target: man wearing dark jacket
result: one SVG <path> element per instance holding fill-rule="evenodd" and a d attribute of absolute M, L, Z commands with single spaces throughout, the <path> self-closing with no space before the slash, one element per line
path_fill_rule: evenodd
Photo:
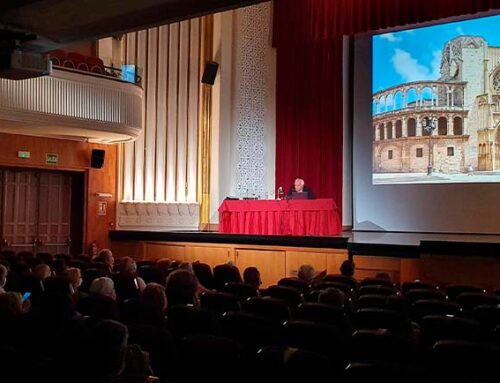
<path fill-rule="evenodd" d="M 307 193 L 307 199 L 315 199 L 315 197 L 310 188 L 308 188 L 305 184 L 304 180 L 300 178 L 297 178 L 294 183 L 294 186 L 291 187 L 288 192 L 286 198 L 289 199 L 293 198 L 293 193 L 295 192 L 299 192 Z"/>

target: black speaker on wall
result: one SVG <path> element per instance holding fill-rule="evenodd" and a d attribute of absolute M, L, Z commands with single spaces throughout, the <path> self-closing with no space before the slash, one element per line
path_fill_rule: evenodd
<path fill-rule="evenodd" d="M 215 62 L 210 61 L 206 63 L 204 71 L 201 82 L 208 85 L 214 85 L 215 80 L 217 73 L 219 65 L 219 64 Z"/>
<path fill-rule="evenodd" d="M 100 169 L 104 166 L 105 154 L 105 150 L 97 149 L 92 149 L 91 158 L 91 168 L 96 168 Z"/>

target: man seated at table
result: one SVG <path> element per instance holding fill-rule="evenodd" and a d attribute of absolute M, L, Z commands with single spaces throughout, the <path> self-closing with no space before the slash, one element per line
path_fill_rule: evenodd
<path fill-rule="evenodd" d="M 288 192 L 286 196 L 287 199 L 297 199 L 301 198 L 296 196 L 298 195 L 293 193 L 307 193 L 307 197 L 305 196 L 304 195 L 304 199 L 311 199 L 315 199 L 315 197 L 310 188 L 308 188 L 305 184 L 304 180 L 300 178 L 296 178 L 298 179 L 295 179 L 294 186 L 291 187 Z"/>

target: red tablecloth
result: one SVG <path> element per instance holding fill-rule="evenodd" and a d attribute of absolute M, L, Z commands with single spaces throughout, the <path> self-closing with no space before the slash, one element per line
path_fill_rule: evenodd
<path fill-rule="evenodd" d="M 309 235 L 318 236 L 335 235 L 341 233 L 341 223 L 335 202 L 331 199 L 317 199 L 313 200 L 224 200 L 219 209 L 219 231 L 223 233 L 240 234 L 281 235 Z"/>

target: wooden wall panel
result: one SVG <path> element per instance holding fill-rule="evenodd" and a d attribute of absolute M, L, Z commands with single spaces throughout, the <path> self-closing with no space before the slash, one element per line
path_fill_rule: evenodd
<path fill-rule="evenodd" d="M 320 272 L 327 269 L 327 259 L 328 255 L 324 253 L 318 252 L 291 251 L 286 251 L 286 277 L 296 277 L 299 269 L 301 265 L 309 264 L 313 266 L 317 272 Z"/>
<path fill-rule="evenodd" d="M 377 273 L 383 272 L 388 273 L 392 281 L 400 281 L 401 263 L 401 258 L 362 256 L 360 255 L 353 258 L 355 265 L 355 273 L 354 277 L 359 280 L 370 277 L 375 277 Z"/>
<path fill-rule="evenodd" d="M 336 274 L 340 273 L 340 267 L 343 262 L 348 259 L 348 255 L 346 251 L 338 251 L 336 252 L 328 255 L 327 258 L 327 273 L 330 274 Z"/>
<path fill-rule="evenodd" d="M 96 241 L 99 248 L 108 247 L 108 231 L 114 228 L 116 216 L 116 183 L 117 171 L 116 166 L 117 146 L 93 144 L 82 142 L 0 133 L 0 167 L 35 168 L 66 171 L 86 172 L 86 184 L 85 189 L 86 201 L 84 230 L 84 249 L 92 242 Z M 99 170 L 90 168 L 91 149 L 105 149 L 105 166 Z M 46 155 L 49 153 L 58 155 L 58 165 L 46 165 Z M 107 203 L 106 215 L 98 215 L 98 201 L 102 201 Z M 30 159 L 22 159 L 17 157 L 17 151 L 30 151 Z M 113 197 L 102 200 L 95 195 L 99 192 L 110 193 Z"/>
<path fill-rule="evenodd" d="M 143 242 L 135 241 L 121 241 L 119 242 L 112 242 L 111 247 L 114 257 L 118 258 L 126 256 L 130 256 L 136 260 L 141 260 L 145 259 L 145 245 Z"/>
<path fill-rule="evenodd" d="M 145 243 L 145 250 L 144 248 L 145 259 L 150 260 L 155 260 L 163 258 L 167 258 L 181 262 L 185 262 L 185 246 L 181 245 L 170 244 L 154 243 Z"/>
<path fill-rule="evenodd" d="M 426 255 L 421 257 L 420 270 L 420 279 L 443 285 L 450 284 L 469 284 L 482 286 L 488 289 L 495 289 L 500 288 L 500 262 L 495 258 L 480 257 L 474 256 L 469 257 L 461 256 L 448 256 Z"/>
<path fill-rule="evenodd" d="M 231 249 L 227 247 L 219 247 L 215 246 L 211 247 L 207 246 L 187 246 L 186 249 L 185 262 L 193 262 L 197 261 L 209 264 L 212 268 L 218 265 L 226 263 L 229 261 L 234 261 L 233 253 Z"/>
<path fill-rule="evenodd" d="M 285 251 L 257 250 L 236 249 L 236 265 L 242 274 L 247 267 L 257 267 L 261 274 L 262 288 L 265 288 L 271 285 L 275 285 L 286 273 L 286 268 Z"/>

